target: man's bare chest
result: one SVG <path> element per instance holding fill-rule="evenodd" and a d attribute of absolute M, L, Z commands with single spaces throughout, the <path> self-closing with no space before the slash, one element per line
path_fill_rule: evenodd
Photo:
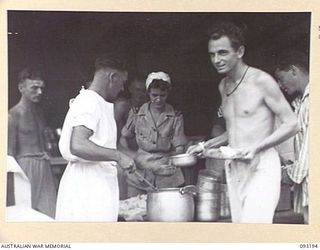
<path fill-rule="evenodd" d="M 31 112 L 26 112 L 22 114 L 21 114 L 19 118 L 19 132 L 21 135 L 28 136 L 33 136 L 37 134 L 42 133 L 45 127 L 45 123 L 44 118 Z"/>
<path fill-rule="evenodd" d="M 227 96 L 226 94 L 223 95 L 222 100 L 222 108 L 223 116 L 226 118 L 239 117 L 249 117 L 255 114 L 259 110 L 263 103 L 263 99 L 261 93 L 259 93 L 256 89 L 246 87 L 248 88 L 241 88 L 231 95 Z"/>

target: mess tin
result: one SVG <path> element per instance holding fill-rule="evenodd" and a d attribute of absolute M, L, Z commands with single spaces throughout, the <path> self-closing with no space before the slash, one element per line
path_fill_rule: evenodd
<path fill-rule="evenodd" d="M 170 158 L 172 165 L 173 165 L 177 167 L 186 167 L 195 165 L 197 161 L 197 157 L 195 155 L 191 154 L 184 153 L 186 154 L 180 154 L 173 156 L 170 157 Z"/>

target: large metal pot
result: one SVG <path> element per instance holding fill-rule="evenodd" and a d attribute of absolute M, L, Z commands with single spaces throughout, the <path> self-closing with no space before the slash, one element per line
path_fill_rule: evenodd
<path fill-rule="evenodd" d="M 188 222 L 194 220 L 194 213 L 195 209 L 194 196 L 195 194 L 193 190 L 196 187 L 192 185 L 181 188 L 166 188 L 155 190 L 148 192 L 147 197 L 147 217 L 148 221 L 171 222 Z"/>
<path fill-rule="evenodd" d="M 186 154 L 181 154 L 175 155 L 170 157 L 172 164 L 177 167 L 186 167 L 195 165 L 197 161 L 197 157 L 195 155 L 184 153 Z"/>

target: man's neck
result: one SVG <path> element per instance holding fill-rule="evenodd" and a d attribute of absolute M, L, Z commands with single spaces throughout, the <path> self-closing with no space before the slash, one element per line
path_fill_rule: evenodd
<path fill-rule="evenodd" d="M 100 80 L 95 78 L 92 82 L 89 88 L 89 90 L 91 90 L 95 92 L 99 95 L 105 100 L 108 101 L 107 99 L 106 92 L 106 88 L 105 90 L 106 85 L 101 83 Z"/>
<path fill-rule="evenodd" d="M 36 109 L 37 105 L 38 104 L 31 101 L 23 96 L 22 95 L 20 102 L 23 107 L 27 110 L 28 110 L 32 111 Z"/>
<path fill-rule="evenodd" d="M 237 65 L 235 65 L 235 67 L 227 73 L 227 77 L 230 78 L 235 85 L 238 83 L 243 76 L 245 71 L 248 66 L 243 61 L 239 61 Z"/>
<path fill-rule="evenodd" d="M 301 81 L 299 92 L 301 95 L 304 95 L 306 87 L 308 86 L 309 81 L 309 77 L 308 75 L 305 75 L 301 76 L 301 78 L 300 83 Z"/>
<path fill-rule="evenodd" d="M 131 98 L 129 99 L 131 106 L 136 107 L 140 107 L 141 105 L 138 101 L 133 98 Z"/>

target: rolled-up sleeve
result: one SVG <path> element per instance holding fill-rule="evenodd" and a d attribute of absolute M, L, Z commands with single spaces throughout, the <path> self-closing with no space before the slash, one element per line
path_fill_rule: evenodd
<path fill-rule="evenodd" d="M 302 108 L 301 106 L 302 111 L 301 115 L 298 119 L 301 127 L 301 131 L 295 137 L 295 147 L 299 149 L 298 150 L 296 159 L 295 164 L 293 164 L 292 168 L 288 169 L 288 174 L 293 181 L 298 184 L 300 184 L 308 174 L 309 164 L 309 157 L 308 153 L 309 143 L 309 109 L 308 111 L 309 104 L 308 97 L 304 102 Z"/>
<path fill-rule="evenodd" d="M 186 145 L 187 141 L 187 139 L 184 132 L 184 124 L 183 115 L 181 114 L 176 117 L 176 120 L 174 128 L 174 132 L 172 142 L 173 147 L 183 146 Z"/>
<path fill-rule="evenodd" d="M 79 96 L 79 98 L 75 100 L 71 107 L 73 110 L 73 116 L 71 122 L 71 126 L 73 127 L 80 126 L 84 126 L 94 132 L 96 131 L 98 123 L 100 118 L 99 105 L 96 99 L 95 98 L 91 98 L 91 96 Z M 88 101 L 89 97 L 90 97 L 90 101 Z M 84 97 L 87 98 L 87 99 L 84 99 Z"/>
<path fill-rule="evenodd" d="M 121 136 L 125 137 L 126 138 L 131 138 L 135 136 L 135 115 L 133 111 L 131 109 L 128 116 L 128 118 L 124 127 L 122 128 L 121 132 Z"/>

